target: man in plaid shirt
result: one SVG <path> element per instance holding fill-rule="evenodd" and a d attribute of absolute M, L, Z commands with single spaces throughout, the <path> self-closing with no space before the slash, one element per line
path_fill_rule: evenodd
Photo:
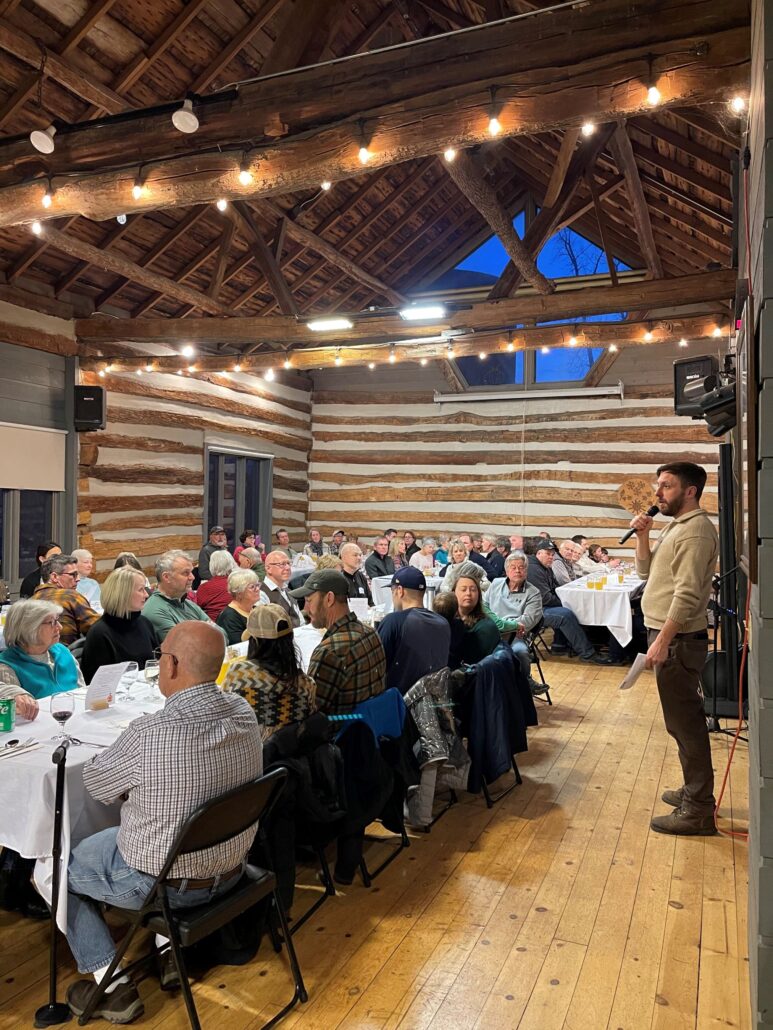
<path fill-rule="evenodd" d="M 318 709 L 327 714 L 338 714 L 351 712 L 357 704 L 385 690 L 386 656 L 378 634 L 372 628 L 364 626 L 348 608 L 349 585 L 342 573 L 332 570 L 318 570 L 309 576 L 302 587 L 290 592 L 294 598 L 305 598 L 305 610 L 315 628 L 327 630 L 311 657 L 307 674 L 316 682 L 316 700 Z"/>
<path fill-rule="evenodd" d="M 35 588 L 33 600 L 46 600 L 62 607 L 60 642 L 67 646 L 86 634 L 93 624 L 101 617 L 77 590 L 77 585 L 79 578 L 77 558 L 71 555 L 57 554 L 43 563 L 41 567 L 42 582 Z"/>
<path fill-rule="evenodd" d="M 136 719 L 109 748 L 98 754 L 82 770 L 85 786 L 96 800 L 108 805 L 123 799 L 120 827 L 110 827 L 82 840 L 71 853 L 68 871 L 67 938 L 80 970 L 95 977 L 72 983 L 66 998 L 74 1014 L 80 1016 L 116 953 L 113 940 L 99 908 L 101 901 L 139 910 L 163 865 L 171 845 L 186 819 L 202 804 L 262 775 L 262 744 L 256 716 L 246 699 L 220 690 L 215 683 L 224 655 L 224 637 L 212 623 L 186 621 L 172 628 L 159 649 L 159 687 L 167 702 L 162 710 Z M 201 904 L 230 889 L 239 881 L 256 826 L 213 847 L 183 855 L 172 868 L 166 891 L 173 908 Z M 136 986 L 125 977 L 111 984 L 94 1014 L 115 1023 L 129 1023 L 144 1011 Z M 176 978 L 169 950 L 162 956 L 160 972 L 162 987 L 172 986 Z"/>

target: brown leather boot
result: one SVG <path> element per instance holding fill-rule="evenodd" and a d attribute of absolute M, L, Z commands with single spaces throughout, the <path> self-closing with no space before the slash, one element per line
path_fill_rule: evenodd
<path fill-rule="evenodd" d="M 684 811 L 681 807 L 668 814 L 656 817 L 651 820 L 651 829 L 656 832 L 675 835 L 697 835 L 708 836 L 715 835 L 717 831 L 714 822 L 713 813 L 706 816 Z"/>
<path fill-rule="evenodd" d="M 674 808 L 680 808 L 682 804 L 684 796 L 684 789 L 683 787 L 676 790 L 665 790 L 661 796 L 662 801 Z"/>

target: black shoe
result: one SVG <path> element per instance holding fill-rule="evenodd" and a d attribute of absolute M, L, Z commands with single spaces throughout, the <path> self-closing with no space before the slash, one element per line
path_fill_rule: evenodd
<path fill-rule="evenodd" d="M 29 895 L 20 906 L 20 910 L 23 916 L 31 919 L 42 920 L 50 919 L 50 909 L 42 897 L 34 890 L 30 890 Z"/>
<path fill-rule="evenodd" d="M 136 988 L 132 981 L 121 983 L 112 991 L 103 996 L 92 1014 L 92 1018 L 102 1018 L 115 1024 L 128 1024 L 144 1013 L 144 1007 Z M 93 979 L 82 979 L 72 984 L 67 991 L 67 1002 L 74 1015 L 81 1016 L 85 1010 L 93 992 L 98 988 Z"/>
<path fill-rule="evenodd" d="M 173 955 L 170 947 L 163 952 L 157 955 L 157 971 L 161 990 L 166 991 L 172 991 L 180 988 L 180 978 L 175 964 Z"/>
<path fill-rule="evenodd" d="M 587 656 L 581 656 L 581 660 L 584 662 L 608 666 L 612 664 L 611 659 L 595 652 Z"/>
<path fill-rule="evenodd" d="M 569 647 L 561 645 L 552 645 L 550 649 L 550 654 L 554 656 L 565 656 L 569 654 Z"/>
<path fill-rule="evenodd" d="M 530 677 L 528 683 L 529 683 L 529 687 L 533 696 L 538 696 L 547 694 L 549 690 L 549 685 L 541 683 Z"/>
<path fill-rule="evenodd" d="M 335 869 L 333 873 L 333 878 L 334 882 L 341 885 L 350 886 L 354 883 L 354 874 L 348 875 Z"/>

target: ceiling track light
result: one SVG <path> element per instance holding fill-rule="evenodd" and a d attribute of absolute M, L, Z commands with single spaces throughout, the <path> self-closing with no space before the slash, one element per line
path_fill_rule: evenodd
<path fill-rule="evenodd" d="M 192 99 L 185 99 L 182 104 L 172 115 L 172 122 L 175 128 L 182 133 L 189 134 L 195 133 L 199 127 L 199 120 L 193 110 Z"/>
<path fill-rule="evenodd" d="M 239 183 L 243 186 L 249 186 L 253 181 L 253 175 L 250 169 L 249 161 L 246 152 L 244 152 L 240 164 L 240 169 L 238 175 Z"/>
<path fill-rule="evenodd" d="M 488 133 L 493 137 L 498 136 L 502 130 L 502 126 L 499 117 L 501 113 L 501 109 L 497 104 L 496 98 L 497 90 L 496 85 L 489 87 L 490 100 L 489 111 Z"/>
<path fill-rule="evenodd" d="M 34 149 L 43 154 L 50 154 L 54 152 L 55 146 L 54 138 L 56 133 L 55 125 L 51 124 L 44 130 L 37 129 L 30 132 L 29 139 Z"/>

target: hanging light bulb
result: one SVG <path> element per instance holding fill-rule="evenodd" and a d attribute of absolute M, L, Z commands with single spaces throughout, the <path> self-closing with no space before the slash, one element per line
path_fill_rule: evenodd
<path fill-rule="evenodd" d="M 253 180 L 253 176 L 249 167 L 249 163 L 245 154 L 242 159 L 238 176 L 238 180 L 242 186 L 247 186 L 251 184 Z"/>
<path fill-rule="evenodd" d="M 451 344 L 448 344 L 446 353 L 448 359 L 452 359 L 454 356 L 454 352 L 453 348 Z"/>
<path fill-rule="evenodd" d="M 216 205 L 217 209 L 221 212 L 225 212 L 228 206 L 228 202 L 225 198 L 221 198 L 217 200 Z"/>
<path fill-rule="evenodd" d="M 581 132 L 584 137 L 588 138 L 593 135 L 596 129 L 595 123 L 588 121 L 581 126 Z"/>
<path fill-rule="evenodd" d="M 192 101 L 189 99 L 185 99 L 182 104 L 172 115 L 172 122 L 175 128 L 179 131 L 188 134 L 195 133 L 199 127 L 199 121 L 196 115 L 193 111 Z"/>
<path fill-rule="evenodd" d="M 104 378 L 105 376 L 105 371 L 104 369 L 100 369 L 97 374 L 98 374 L 99 377 Z"/>
<path fill-rule="evenodd" d="M 113 364 L 109 363 L 105 366 L 105 370 L 108 374 L 109 373 L 113 370 Z"/>
<path fill-rule="evenodd" d="M 119 225 L 125 225 L 127 222 L 127 216 L 124 212 L 116 216 L 116 220 Z"/>
<path fill-rule="evenodd" d="M 361 145 L 358 151 L 358 158 L 361 164 L 365 165 L 371 160 L 372 154 L 368 147 L 364 145 Z"/>
<path fill-rule="evenodd" d="M 183 374 L 183 369 L 177 369 L 176 375 L 182 376 L 184 373 Z"/>
<path fill-rule="evenodd" d="M 618 348 L 616 344 L 612 343 L 608 346 L 608 351 L 612 353 L 618 352 Z"/>
<path fill-rule="evenodd" d="M 492 86 L 489 91 L 490 95 L 489 120 L 488 125 L 488 133 L 493 137 L 499 135 L 502 130 L 502 126 L 499 117 L 501 111 L 496 102 L 497 86 Z"/>
<path fill-rule="evenodd" d="M 142 376 L 143 372 L 142 369 L 137 368 L 135 374 L 138 376 Z"/>
<path fill-rule="evenodd" d="M 284 360 L 283 365 L 284 370 L 288 370 L 292 368 L 291 358 L 288 355 Z"/>
<path fill-rule="evenodd" d="M 32 233 L 38 236 L 42 234 L 43 228 L 41 222 L 36 220 L 31 223 L 31 229 Z"/>
<path fill-rule="evenodd" d="M 358 123 L 359 135 L 359 140 L 358 159 L 362 165 L 366 165 L 371 159 L 373 155 L 369 148 L 370 140 L 366 137 L 365 130 L 365 121 L 360 119 Z"/>
<path fill-rule="evenodd" d="M 570 347 L 576 347 L 578 342 L 576 336 L 574 334 L 569 337 L 568 343 Z"/>
<path fill-rule="evenodd" d="M 712 336 L 715 338 L 720 338 L 722 335 L 722 330 L 720 326 L 716 326 L 712 332 Z"/>
<path fill-rule="evenodd" d="M 647 101 L 650 106 L 655 107 L 661 102 L 661 92 L 655 84 L 649 86 L 647 93 Z"/>
<path fill-rule="evenodd" d="M 332 186 L 332 182 L 328 180 L 323 180 L 320 185 L 321 190 L 326 192 L 330 190 Z"/>
<path fill-rule="evenodd" d="M 549 354 L 550 350 L 549 346 L 543 345 L 541 348 L 541 353 L 544 355 Z"/>
<path fill-rule="evenodd" d="M 421 358 L 419 363 L 420 363 L 421 366 L 426 366 L 427 364 L 427 359 L 425 358 Z"/>
<path fill-rule="evenodd" d="M 53 202 L 53 197 L 54 191 L 52 188 L 49 180 L 48 186 L 42 197 L 41 201 L 42 205 L 45 209 L 49 209 Z"/>
<path fill-rule="evenodd" d="M 151 363 L 149 361 L 145 366 L 145 371 L 149 373 L 153 371 L 153 367 Z"/>
<path fill-rule="evenodd" d="M 737 95 L 732 98 L 729 104 L 731 110 L 734 114 L 739 115 L 745 111 L 746 107 L 746 100 L 742 95 Z"/>
<path fill-rule="evenodd" d="M 375 362 L 370 362 L 368 363 L 368 367 L 370 370 L 374 370 L 376 366 Z"/>
<path fill-rule="evenodd" d="M 688 342 L 685 338 L 681 338 L 679 341 L 679 347 L 684 348 L 688 347 Z"/>
<path fill-rule="evenodd" d="M 189 373 L 194 373 L 196 370 L 196 366 L 192 364 L 188 366 L 188 369 L 187 369 Z"/>
<path fill-rule="evenodd" d="M 192 345 L 188 344 L 181 348 L 180 353 L 183 357 L 190 358 L 195 354 L 195 349 Z"/>
<path fill-rule="evenodd" d="M 238 362 L 236 362 L 233 367 L 233 372 L 240 372 L 241 370 L 241 364 Z"/>
<path fill-rule="evenodd" d="M 457 152 L 455 148 L 449 146 L 449 147 L 444 150 L 444 158 L 447 163 L 453 163 L 457 155 Z"/>
<path fill-rule="evenodd" d="M 264 379 L 269 382 L 274 381 L 275 377 L 275 373 L 273 368 L 268 368 L 264 374 Z"/>
<path fill-rule="evenodd" d="M 488 124 L 488 131 L 491 136 L 495 137 L 501 133 L 502 127 L 499 119 L 495 116 L 490 116 Z"/>
<path fill-rule="evenodd" d="M 29 136 L 30 143 L 39 152 L 45 154 L 49 154 L 53 153 L 55 146 L 54 137 L 56 133 L 55 125 L 51 124 L 44 130 L 37 129 L 32 131 Z"/>
<path fill-rule="evenodd" d="M 644 333 L 643 338 L 645 342 L 650 342 L 654 339 L 654 335 L 652 331 L 648 328 Z"/>
<path fill-rule="evenodd" d="M 334 364 L 339 367 L 342 363 L 342 359 L 340 353 L 340 349 L 337 348 L 335 352 Z"/>
<path fill-rule="evenodd" d="M 512 353 L 515 349 L 515 345 L 511 338 L 507 343 L 506 348 L 507 352 Z"/>
<path fill-rule="evenodd" d="M 485 351 L 480 351 L 478 357 L 479 355 L 479 360 L 483 361 L 485 360 L 487 356 Z"/>
<path fill-rule="evenodd" d="M 390 351 L 388 359 L 389 363 L 394 364 L 396 361 L 396 357 L 394 349 L 394 345 L 390 345 Z"/>

